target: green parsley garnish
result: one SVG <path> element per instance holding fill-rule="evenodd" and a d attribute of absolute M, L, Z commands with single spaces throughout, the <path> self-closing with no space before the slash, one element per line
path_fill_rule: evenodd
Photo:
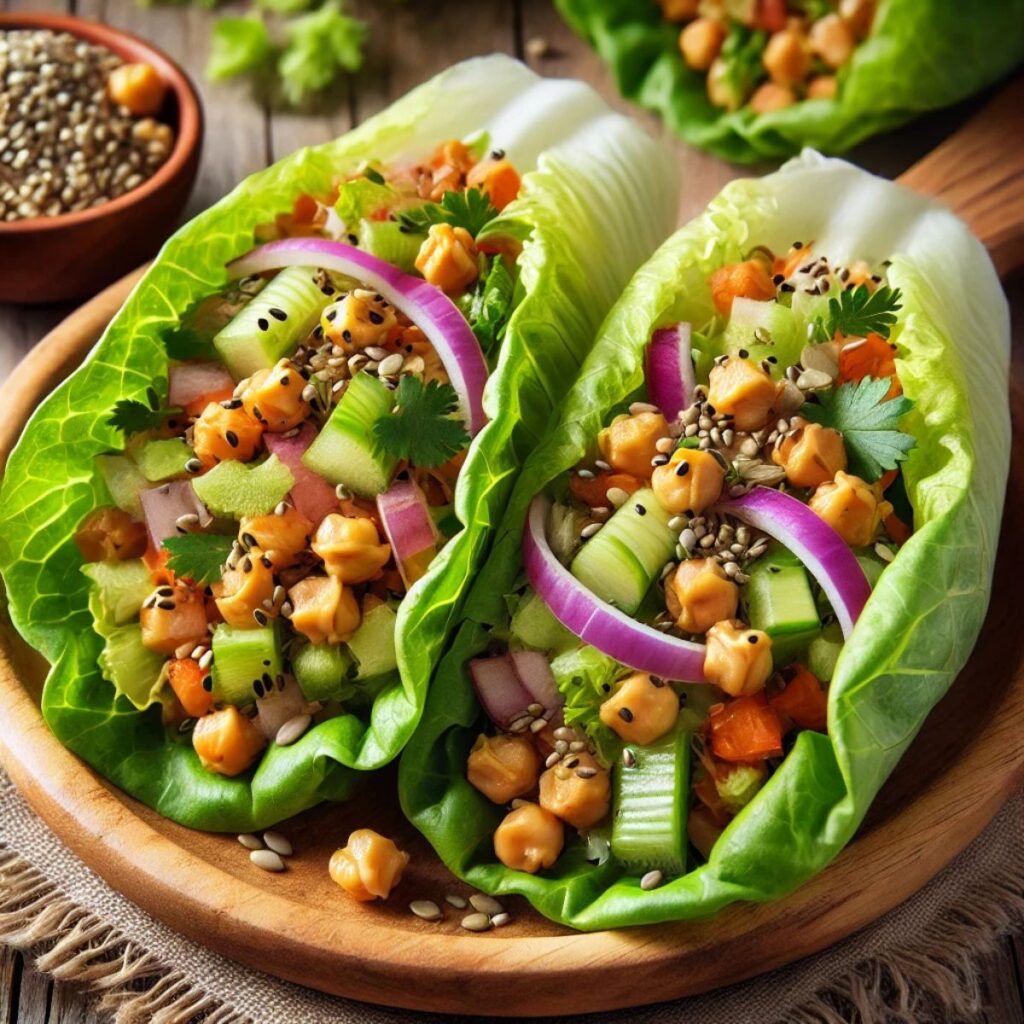
<path fill-rule="evenodd" d="M 419 378 L 407 374 L 402 379 L 396 392 L 396 409 L 391 415 L 376 422 L 374 428 L 376 442 L 385 451 L 398 458 L 408 460 L 417 466 L 427 468 L 441 465 L 456 455 L 470 441 L 462 421 L 452 416 L 459 406 L 457 396 L 453 386 L 433 380 L 424 385 Z"/>
<path fill-rule="evenodd" d="M 902 308 L 900 290 L 881 286 L 872 293 L 865 283 L 855 288 L 843 291 L 838 299 L 834 297 L 829 300 L 828 313 L 817 320 L 816 336 L 823 341 L 831 341 L 837 330 L 845 336 L 863 337 L 870 333 L 875 333 L 886 339 L 890 337 L 891 327 L 897 322 L 896 312 Z"/>
<path fill-rule="evenodd" d="M 162 546 L 171 554 L 167 565 L 177 576 L 191 579 L 197 584 L 207 584 L 221 578 L 222 569 L 232 549 L 234 538 L 228 535 L 193 533 L 164 539 Z"/>
<path fill-rule="evenodd" d="M 445 193 L 440 204 L 429 202 L 402 212 L 398 216 L 399 221 L 409 232 L 424 233 L 434 224 L 447 223 L 466 230 L 475 238 L 489 222 L 498 216 L 498 212 L 486 194 L 475 188 L 462 192 L 453 190 Z"/>
<path fill-rule="evenodd" d="M 176 408 L 160 409 L 160 397 L 152 386 L 147 391 L 147 404 L 136 400 L 121 399 L 117 402 L 107 422 L 109 426 L 121 431 L 128 437 L 160 426 L 165 418 L 181 410 Z"/>
<path fill-rule="evenodd" d="M 913 406 L 913 402 L 902 395 L 886 400 L 890 379 L 867 377 L 858 382 L 851 382 L 817 393 L 818 402 L 803 404 L 799 414 L 806 419 L 837 430 L 842 434 L 848 454 L 849 471 L 870 483 L 878 480 L 886 470 L 895 469 L 907 456 L 916 443 L 913 437 L 897 428 L 900 420 Z"/>
<path fill-rule="evenodd" d="M 503 334 L 513 308 L 514 280 L 501 256 L 494 256 L 489 271 L 478 280 L 467 314 L 470 325 L 485 354 L 488 355 Z"/>

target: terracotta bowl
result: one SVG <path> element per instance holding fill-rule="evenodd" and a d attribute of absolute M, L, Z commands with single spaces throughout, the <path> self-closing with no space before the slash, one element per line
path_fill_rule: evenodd
<path fill-rule="evenodd" d="M 154 46 L 132 35 L 99 23 L 63 15 L 14 13 L 0 15 L 0 30 L 41 28 L 62 31 L 106 47 L 127 61 L 151 63 L 168 85 L 167 97 L 157 118 L 175 129 L 175 144 L 169 157 L 154 175 L 129 192 L 98 207 L 54 217 L 41 217 L 0 223 L 0 302 L 37 303 L 58 301 L 89 296 L 154 254 L 170 233 L 189 196 L 197 171 L 203 132 L 202 110 L 196 90 L 180 67 Z"/>

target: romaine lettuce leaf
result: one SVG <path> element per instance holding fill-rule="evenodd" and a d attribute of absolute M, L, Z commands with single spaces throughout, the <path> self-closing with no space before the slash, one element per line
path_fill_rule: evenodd
<path fill-rule="evenodd" d="M 484 891 L 524 894 L 544 915 L 584 930 L 703 917 L 736 900 L 764 901 L 783 895 L 823 868 L 850 840 L 878 790 L 971 652 L 987 606 L 1008 465 L 1008 309 L 996 275 L 981 245 L 955 216 L 919 196 L 843 162 L 809 153 L 765 179 L 735 181 L 642 267 L 608 317 L 555 426 L 524 466 L 488 559 L 464 603 L 467 613 L 432 685 L 424 720 L 400 761 L 400 793 L 405 811 L 454 872 Z M 584 863 L 582 843 L 574 839 L 554 868 L 538 877 L 505 869 L 492 855 L 491 834 L 502 813 L 465 781 L 465 759 L 482 717 L 462 665 L 486 646 L 493 627 L 504 628 L 506 615 L 501 599 L 521 573 L 520 544 L 525 510 L 533 495 L 578 461 L 612 408 L 633 396 L 642 384 L 644 348 L 653 328 L 678 320 L 705 323 L 713 311 L 706 280 L 712 270 L 760 243 L 784 251 L 794 239 L 815 239 L 815 250 L 836 261 L 893 259 L 889 279 L 904 292 L 901 329 L 894 333 L 901 382 L 915 405 L 912 428 L 919 443 L 903 466 L 917 530 L 882 575 L 836 666 L 829 693 L 829 735 L 804 731 L 778 771 L 724 831 L 708 863 L 650 893 L 639 890 L 639 879 L 608 862 L 596 868 Z"/>
<path fill-rule="evenodd" d="M 659 146 L 580 83 L 540 79 L 518 62 L 499 56 L 466 62 L 444 73 L 338 140 L 294 154 L 243 182 L 226 198 L 184 227 L 168 242 L 87 361 L 37 409 L 10 459 L 0 493 L 0 561 L 15 625 L 54 665 L 43 694 L 43 713 L 56 736 L 108 778 L 170 818 L 203 829 L 234 831 L 265 827 L 323 799 L 344 797 L 355 783 L 349 769 L 372 770 L 395 757 L 420 719 L 428 683 L 467 585 L 482 560 L 525 453 L 537 444 L 592 340 L 599 322 L 631 274 L 674 224 L 677 189 L 671 160 Z M 73 533 L 88 511 L 110 500 L 93 458 L 123 446 L 123 437 L 106 422 L 117 399 L 144 399 L 150 386 L 167 395 L 167 344 L 187 311 L 226 283 L 225 264 L 253 246 L 253 228 L 289 210 L 301 192 L 324 193 L 367 160 L 424 159 L 440 140 L 483 132 L 501 148 L 524 174 L 524 194 L 503 212 L 502 222 L 526 242 L 520 259 L 519 302 L 507 328 L 483 403 L 491 423 L 474 439 L 457 489 L 454 512 L 464 526 L 402 603 L 398 634 L 399 672 L 384 681 L 367 714 L 347 714 L 322 723 L 291 747 L 272 749 L 250 778 L 228 779 L 203 772 L 189 746 L 166 737 L 156 709 L 137 713 L 101 676 L 96 663 L 103 645 L 94 631 Z"/>
<path fill-rule="evenodd" d="M 1024 58 L 1024 0 L 991 0 L 969 12 L 959 0 L 880 0 L 872 32 L 839 75 L 839 99 L 805 101 L 785 109 L 757 116 L 745 108 L 731 114 L 713 106 L 706 97 L 706 75 L 687 68 L 678 47 L 679 26 L 665 21 L 655 0 L 557 0 L 557 7 L 575 31 L 591 43 L 610 68 L 623 95 L 661 113 L 671 128 L 687 141 L 736 162 L 787 157 L 810 145 L 826 152 L 843 152 L 871 135 L 893 128 L 921 113 L 953 104 L 997 81 Z"/>

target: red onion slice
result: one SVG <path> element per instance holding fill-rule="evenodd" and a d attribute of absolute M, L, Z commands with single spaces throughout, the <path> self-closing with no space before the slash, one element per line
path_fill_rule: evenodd
<path fill-rule="evenodd" d="M 195 492 L 191 480 L 180 479 L 140 491 L 139 495 L 151 544 L 154 550 L 158 552 L 165 538 L 180 536 L 175 523 L 183 515 L 194 514 L 199 516 L 199 526 L 204 529 L 214 520 Z"/>
<path fill-rule="evenodd" d="M 274 433 L 264 433 L 264 439 L 268 450 L 282 461 L 292 473 L 295 481 L 290 494 L 292 502 L 298 512 L 316 526 L 330 513 L 338 510 L 339 504 L 335 489 L 322 477 L 309 468 L 302 460 L 302 455 L 316 437 L 316 430 L 306 422 L 295 436 L 287 437 Z"/>
<path fill-rule="evenodd" d="M 647 347 L 645 359 L 645 373 L 647 392 L 650 402 L 657 406 L 671 423 L 692 404 L 696 382 L 691 355 L 691 325 L 686 322 L 655 330 Z"/>
<path fill-rule="evenodd" d="M 169 381 L 168 406 L 185 407 L 205 395 L 226 394 L 230 396 L 235 387 L 235 382 L 224 366 L 214 362 L 203 362 L 199 363 L 185 363 L 170 367 L 168 375 Z"/>
<path fill-rule="evenodd" d="M 516 672 L 511 658 L 507 655 L 488 658 L 480 658 L 469 661 L 468 668 L 477 698 L 482 707 L 499 728 L 505 729 L 518 718 L 522 717 L 530 704 L 534 702 L 534 697 L 527 691 Z"/>
<path fill-rule="evenodd" d="M 235 278 L 291 266 L 316 266 L 355 278 L 383 297 L 412 320 L 424 333 L 435 349 L 459 398 L 460 408 L 470 434 L 474 435 L 487 423 L 481 399 L 489 371 L 481 349 L 467 321 L 449 297 L 437 287 L 410 275 L 356 247 L 331 240 L 299 237 L 272 242 L 258 247 L 228 265 L 228 273 Z"/>
<path fill-rule="evenodd" d="M 411 561 L 426 552 L 436 549 L 438 536 L 425 495 L 418 485 L 410 479 L 398 479 L 377 500 L 377 505 L 383 527 L 404 583 L 408 589 L 419 579 L 425 566 L 424 560 L 417 560 L 415 573 Z"/>
<path fill-rule="evenodd" d="M 521 650 L 512 653 L 511 657 L 515 671 L 523 685 L 535 702 L 541 704 L 548 712 L 563 707 L 564 698 L 559 690 L 548 659 L 543 653 L 536 651 Z"/>

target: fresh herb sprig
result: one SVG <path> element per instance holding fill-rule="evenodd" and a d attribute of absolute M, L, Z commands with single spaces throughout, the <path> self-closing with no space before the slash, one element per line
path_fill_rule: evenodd
<path fill-rule="evenodd" d="M 164 539 L 162 546 L 170 553 L 167 565 L 177 576 L 191 579 L 197 584 L 205 585 L 220 579 L 223 567 L 232 549 L 234 538 L 226 535 L 193 533 Z"/>
<path fill-rule="evenodd" d="M 886 399 L 891 383 L 890 379 L 865 377 L 862 381 L 845 383 L 833 389 L 817 392 L 817 403 L 805 403 L 799 413 L 806 419 L 834 429 L 842 434 L 846 447 L 850 472 L 870 483 L 879 480 L 885 471 L 894 469 L 905 459 L 916 443 L 913 437 L 899 429 L 900 420 L 913 406 L 913 402 L 903 395 Z"/>
<path fill-rule="evenodd" d="M 106 424 L 123 432 L 127 437 L 159 427 L 168 416 L 181 411 L 177 408 L 160 409 L 160 397 L 152 386 L 147 391 L 147 403 L 129 399 L 122 399 L 115 403 L 113 410 Z"/>
<path fill-rule="evenodd" d="M 837 331 L 848 337 L 863 337 L 870 333 L 874 333 L 885 339 L 889 338 L 892 326 L 897 322 L 896 312 L 902 308 L 900 289 L 883 286 L 872 292 L 865 283 L 854 288 L 843 291 L 838 298 L 834 297 L 829 300 L 827 313 L 816 321 L 816 337 L 823 342 L 831 341 Z"/>
<path fill-rule="evenodd" d="M 467 445 L 469 438 L 460 419 L 452 417 L 458 408 L 458 399 L 453 386 L 433 380 L 424 385 L 420 379 L 411 375 L 403 377 L 396 392 L 395 411 L 388 417 L 378 420 L 374 425 L 374 433 L 377 444 L 385 451 L 397 458 L 408 460 L 417 466 L 425 468 L 436 467 L 448 461 Z"/>
<path fill-rule="evenodd" d="M 463 192 L 452 190 L 444 194 L 441 203 L 429 202 L 402 212 L 398 216 L 398 220 L 406 230 L 415 233 L 425 233 L 432 225 L 444 223 L 463 228 L 475 238 L 499 213 L 485 193 L 475 187 Z"/>
<path fill-rule="evenodd" d="M 481 276 L 473 293 L 467 312 L 469 323 L 485 355 L 489 355 L 503 335 L 513 309 L 515 281 L 501 256 L 494 257 L 487 273 Z"/>

